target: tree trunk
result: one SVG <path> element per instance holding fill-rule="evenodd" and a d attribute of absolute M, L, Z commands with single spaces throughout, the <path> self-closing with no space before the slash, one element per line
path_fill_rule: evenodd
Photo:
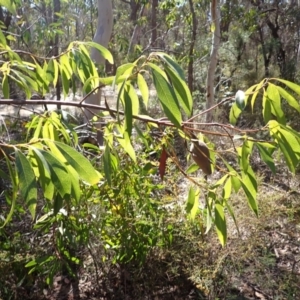
<path fill-rule="evenodd" d="M 129 57 L 132 51 L 133 47 L 137 44 L 139 36 L 140 36 L 140 27 L 137 23 L 137 20 L 135 20 L 135 24 L 134 28 L 130 42 L 128 49 L 127 56 Z M 141 18 L 143 16 L 145 5 L 142 5 L 138 18 Z"/>
<path fill-rule="evenodd" d="M 217 0 L 212 0 L 211 5 L 211 14 L 213 31 L 212 46 L 210 57 L 210 60 L 208 68 L 206 88 L 206 109 L 210 109 L 215 103 L 214 96 L 214 84 L 215 72 L 217 65 L 217 59 L 218 51 L 220 40 L 220 14 Z M 206 115 L 206 122 L 213 122 L 213 111 L 209 110 Z"/>
<path fill-rule="evenodd" d="M 192 33 L 190 46 L 189 53 L 188 73 L 188 86 L 192 94 L 193 90 L 193 84 L 194 78 L 193 74 L 194 54 L 194 49 L 196 40 L 197 28 L 197 22 L 194 8 L 193 4 L 193 0 L 189 0 L 189 4 L 192 17 Z"/>
<path fill-rule="evenodd" d="M 58 14 L 60 13 L 61 9 L 61 5 L 60 0 L 53 0 L 53 23 L 57 23 L 59 20 Z M 53 54 L 54 56 L 58 56 L 59 54 L 59 36 L 56 32 L 52 46 L 53 48 Z M 56 96 L 58 101 L 62 100 L 61 99 L 61 89 L 60 82 L 59 80 L 56 86 Z M 57 109 L 61 109 L 61 105 L 57 105 Z"/>
<path fill-rule="evenodd" d="M 152 4 L 151 19 L 151 47 L 156 47 L 157 37 L 157 14 L 158 0 L 152 0 Z"/>
<path fill-rule="evenodd" d="M 96 32 L 93 41 L 107 48 L 111 37 L 113 25 L 113 19 L 112 0 L 98 0 L 98 22 Z M 86 98 L 85 103 L 99 105 L 101 101 L 101 91 L 99 88 L 97 91 Z M 97 49 L 93 48 L 91 50 L 91 58 L 96 64 L 100 65 L 104 65 L 105 60 L 101 55 Z M 99 111 L 95 109 L 91 110 L 84 110 L 85 118 L 87 122 L 95 115 L 99 113 Z M 99 144 L 103 143 L 102 135 L 100 131 L 101 126 L 99 123 L 97 126 L 98 129 L 97 138 Z"/>

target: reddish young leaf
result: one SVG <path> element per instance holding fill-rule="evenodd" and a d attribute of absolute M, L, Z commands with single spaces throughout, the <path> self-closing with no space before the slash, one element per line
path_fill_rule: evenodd
<path fill-rule="evenodd" d="M 166 163 L 168 156 L 168 154 L 164 147 L 161 153 L 160 159 L 159 172 L 159 173 L 160 174 L 162 181 L 165 174 L 166 164 Z"/>

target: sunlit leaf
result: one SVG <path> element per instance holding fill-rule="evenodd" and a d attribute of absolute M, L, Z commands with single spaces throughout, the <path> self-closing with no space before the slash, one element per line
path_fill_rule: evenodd
<path fill-rule="evenodd" d="M 300 106 L 298 102 L 294 97 L 281 87 L 279 86 L 277 86 L 277 88 L 281 96 L 287 101 L 290 106 L 294 108 L 299 112 L 300 112 Z"/>
<path fill-rule="evenodd" d="M 78 173 L 79 177 L 88 183 L 92 185 L 99 183 L 100 177 L 98 173 L 91 164 L 89 160 L 82 155 L 73 148 L 63 143 L 59 142 L 55 142 L 55 144 L 60 151 L 66 159 L 69 165 Z"/>
<path fill-rule="evenodd" d="M 138 87 L 141 93 L 144 104 L 147 109 L 149 98 L 149 91 L 148 86 L 143 76 L 139 73 L 138 73 L 137 77 L 137 81 Z"/>
<path fill-rule="evenodd" d="M 185 207 L 186 212 L 190 217 L 191 220 L 194 221 L 198 211 L 199 211 L 199 197 L 200 193 L 199 189 L 196 189 L 196 190 L 192 187 L 190 187 L 187 200 L 186 203 L 186 209 Z"/>
<path fill-rule="evenodd" d="M 226 244 L 227 238 L 227 230 L 226 221 L 224 213 L 224 207 L 221 205 L 217 203 L 216 205 L 215 203 L 215 224 L 218 237 L 222 246 L 223 246 Z"/>

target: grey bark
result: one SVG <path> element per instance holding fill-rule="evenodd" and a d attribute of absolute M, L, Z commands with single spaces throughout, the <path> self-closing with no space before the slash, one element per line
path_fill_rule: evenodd
<path fill-rule="evenodd" d="M 209 64 L 208 69 L 206 87 L 206 109 L 210 109 L 215 103 L 214 94 L 214 85 L 215 73 L 217 65 L 219 44 L 220 42 L 220 13 L 218 4 L 218 0 L 212 0 L 211 5 L 211 13 L 212 23 L 214 27 L 212 42 L 212 47 L 211 51 Z M 206 122 L 213 122 L 213 111 L 209 110 L 206 115 Z"/>

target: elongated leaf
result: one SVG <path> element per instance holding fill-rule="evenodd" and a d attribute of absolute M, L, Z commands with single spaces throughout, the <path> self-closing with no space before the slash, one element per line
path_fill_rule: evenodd
<path fill-rule="evenodd" d="M 80 43 L 85 44 L 89 46 L 97 49 L 106 60 L 111 64 L 113 64 L 113 57 L 111 53 L 106 48 L 99 44 L 95 42 L 82 42 Z"/>
<path fill-rule="evenodd" d="M 196 189 L 196 190 L 192 187 L 190 187 L 186 204 L 186 212 L 190 217 L 191 220 L 194 221 L 198 211 L 199 211 L 199 197 L 200 193 L 199 189 Z"/>
<path fill-rule="evenodd" d="M 298 102 L 294 97 L 281 87 L 279 86 L 277 86 L 277 88 L 281 96 L 287 101 L 290 106 L 294 108 L 299 112 L 300 112 L 300 106 Z"/>
<path fill-rule="evenodd" d="M 299 96 L 300 94 L 300 86 L 292 82 L 285 80 L 276 78 L 278 79 L 275 79 L 283 83 L 298 94 Z"/>
<path fill-rule="evenodd" d="M 264 84 L 264 80 L 263 80 L 255 87 L 254 92 L 252 96 L 251 103 L 252 112 L 253 112 L 255 101 L 259 92 Z"/>
<path fill-rule="evenodd" d="M 227 239 L 227 230 L 226 221 L 224 213 L 224 208 L 223 206 L 219 204 L 215 204 L 215 222 L 217 234 L 221 244 L 224 247 L 226 243 Z"/>
<path fill-rule="evenodd" d="M 274 175 L 276 172 L 276 168 L 272 157 L 267 149 L 258 143 L 256 143 L 256 145 L 258 149 L 260 154 L 263 161 L 268 165 Z"/>
<path fill-rule="evenodd" d="M 59 65 L 56 59 L 53 59 L 53 69 L 54 75 L 53 82 L 53 86 L 56 87 L 58 81 L 59 71 Z"/>
<path fill-rule="evenodd" d="M 270 121 L 271 117 L 271 104 L 266 91 L 264 91 L 262 102 L 263 113 L 263 117 L 266 124 L 267 123 Z"/>
<path fill-rule="evenodd" d="M 62 67 L 60 69 L 62 85 L 63 87 L 64 98 L 66 98 L 69 92 L 70 83 L 69 81 L 70 77 L 69 79 L 66 72 L 66 69 Z"/>
<path fill-rule="evenodd" d="M 16 168 L 19 180 L 19 184 L 20 192 L 21 195 L 24 199 L 33 219 L 34 219 L 36 210 L 37 198 L 37 187 L 35 175 L 29 162 L 26 157 L 22 152 L 17 149 L 15 153 L 16 161 Z"/>
<path fill-rule="evenodd" d="M 6 49 L 7 43 L 6 38 L 1 29 L 0 30 L 0 49 L 3 48 L 1 49 Z M 6 0 L 5 1 L 9 2 L 10 1 Z M 0 0 L 3 1 L 4 1 L 4 0 Z M 1 2 L 0 4 L 1 6 Z"/>
<path fill-rule="evenodd" d="M 199 168 L 199 166 L 195 163 L 194 163 L 190 165 L 186 171 L 187 174 L 190 174 L 197 171 Z"/>
<path fill-rule="evenodd" d="M 108 145 L 106 145 L 105 149 L 102 160 L 103 158 L 104 171 L 105 177 L 107 181 L 109 186 L 111 186 L 111 179 L 112 169 L 110 153 L 110 149 Z"/>
<path fill-rule="evenodd" d="M 152 71 L 154 83 L 157 93 L 158 97 L 163 108 L 164 112 L 169 119 L 176 127 L 180 127 L 181 125 L 182 120 L 180 110 L 176 96 L 174 91 L 170 84 L 167 81 L 162 75 L 155 70 L 153 69 Z"/>
<path fill-rule="evenodd" d="M 125 151 L 135 163 L 136 161 L 136 156 L 135 151 L 131 143 L 130 138 L 127 132 L 125 131 L 123 135 L 123 138 L 119 138 L 117 139 L 120 144 Z"/>
<path fill-rule="evenodd" d="M 233 104 L 232 105 L 232 106 L 230 110 L 229 120 L 232 125 L 236 125 L 237 121 L 238 118 L 242 111 L 240 108 L 239 109 L 236 103 L 235 103 Z"/>
<path fill-rule="evenodd" d="M 284 114 L 281 107 L 281 101 L 279 92 L 276 86 L 270 83 L 269 84 L 267 90 L 267 95 L 268 97 L 271 101 L 271 106 L 272 112 L 277 118 L 278 122 L 285 124 L 286 122 Z"/>
<path fill-rule="evenodd" d="M 98 173 L 91 164 L 90 161 L 81 154 L 71 147 L 67 145 L 60 142 L 55 142 L 55 144 L 60 151 L 66 159 L 68 163 L 78 173 L 79 177 L 88 183 L 92 185 L 99 183 L 100 177 Z"/>
<path fill-rule="evenodd" d="M 129 96 L 127 88 L 125 88 L 124 91 L 124 100 L 125 114 L 125 118 L 126 130 L 130 138 L 132 131 L 132 125 L 133 121 L 132 116 L 133 112 L 131 111 L 133 110 L 132 106 L 132 102 L 130 96 Z"/>
<path fill-rule="evenodd" d="M 184 80 L 183 81 L 179 75 L 180 74 L 176 74 L 173 69 L 166 67 L 165 70 L 172 82 L 173 87 L 180 105 L 183 109 L 189 118 L 191 116 L 193 108 L 193 103 L 192 96 L 186 83 Z"/>
<path fill-rule="evenodd" d="M 232 182 L 230 178 L 228 179 L 227 180 L 223 187 L 223 200 L 225 200 L 225 202 L 230 198 L 232 189 Z"/>
<path fill-rule="evenodd" d="M 300 147 L 299 142 L 292 134 L 287 131 L 283 130 L 280 130 L 280 133 L 276 135 L 279 146 L 283 153 L 286 161 L 291 171 L 294 173 L 297 166 L 299 162 L 300 154 Z"/>
<path fill-rule="evenodd" d="M 15 209 L 17 196 L 18 190 L 17 176 L 16 175 L 12 168 L 11 163 L 5 152 L 3 152 L 4 158 L 5 158 L 7 167 L 8 167 L 10 179 L 12 184 L 12 191 L 10 196 L 7 191 L 5 191 L 5 195 L 7 203 L 11 203 L 10 211 L 9 212 L 4 222 L 0 228 L 3 228 L 11 219 L 13 215 Z"/>
<path fill-rule="evenodd" d="M 49 167 L 51 174 L 51 178 L 54 185 L 57 190 L 63 198 L 67 199 L 71 194 L 71 182 L 69 174 L 64 165 L 50 153 L 43 150 L 39 150 L 45 159 Z"/>
<path fill-rule="evenodd" d="M 247 172 L 248 173 L 243 173 L 243 174 L 241 182 L 242 187 L 247 197 L 248 203 L 250 207 L 256 215 L 257 217 L 258 215 L 258 210 L 257 197 L 256 199 L 257 193 L 257 184 L 256 180 L 255 175 L 251 167 L 252 166 L 249 166 Z"/>
<path fill-rule="evenodd" d="M 54 184 L 52 183 L 51 176 L 51 172 L 47 162 L 44 157 L 40 151 L 40 150 L 35 147 L 30 147 L 31 150 L 38 165 L 39 173 L 40 174 L 39 181 L 44 193 L 44 197 L 48 200 L 51 201 L 53 198 L 55 190 Z"/>
<path fill-rule="evenodd" d="M 148 107 L 149 95 L 149 90 L 146 82 L 143 76 L 139 73 L 138 73 L 137 77 L 137 81 L 138 87 L 141 93 L 144 104 L 146 108 Z"/>
<path fill-rule="evenodd" d="M 184 79 L 185 81 L 185 77 L 184 72 L 180 65 L 169 55 L 163 52 L 157 52 L 153 54 L 156 55 L 160 57 L 162 61 L 170 67 L 173 68 L 183 81 Z"/>
<path fill-rule="evenodd" d="M 8 79 L 7 75 L 4 75 L 3 78 L 2 82 L 2 86 L 3 94 L 4 98 L 8 99 L 10 95 L 9 88 Z"/>

